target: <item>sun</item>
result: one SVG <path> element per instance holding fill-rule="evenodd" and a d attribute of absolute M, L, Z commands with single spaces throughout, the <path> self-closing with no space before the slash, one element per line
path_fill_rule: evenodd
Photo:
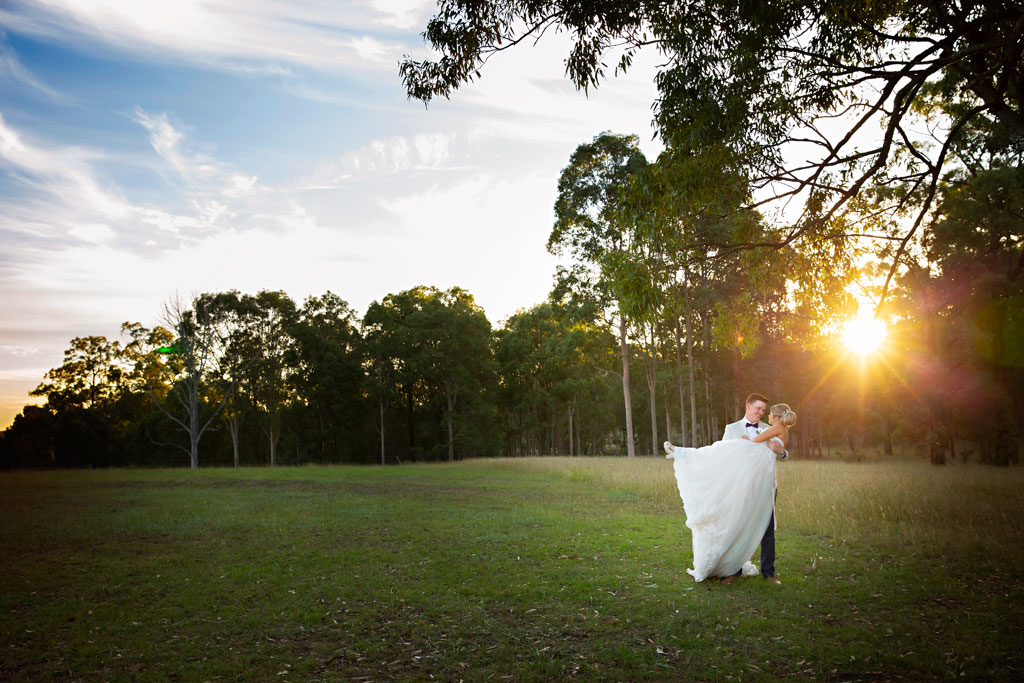
<path fill-rule="evenodd" d="M 841 334 L 842 339 L 847 348 L 854 353 L 862 356 L 866 356 L 878 350 L 887 336 L 887 328 L 885 323 L 881 320 L 865 317 L 858 317 L 847 322 L 843 327 Z"/>

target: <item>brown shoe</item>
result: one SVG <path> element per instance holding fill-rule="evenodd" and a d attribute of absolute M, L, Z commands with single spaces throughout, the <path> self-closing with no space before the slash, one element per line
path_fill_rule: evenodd
<path fill-rule="evenodd" d="M 770 576 L 772 577 L 765 577 L 767 581 L 775 585 L 781 585 L 782 583 L 779 579 L 774 576 Z"/>
<path fill-rule="evenodd" d="M 721 582 L 722 585 L 729 585 L 733 583 L 735 579 L 735 576 L 730 576 L 723 578 Z"/>

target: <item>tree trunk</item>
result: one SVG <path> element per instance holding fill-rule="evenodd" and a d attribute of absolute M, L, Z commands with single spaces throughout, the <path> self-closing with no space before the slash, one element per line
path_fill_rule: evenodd
<path fill-rule="evenodd" d="M 712 417 L 712 392 L 710 337 L 710 332 L 708 321 L 704 321 L 703 328 L 704 373 L 705 399 L 705 412 L 707 431 L 707 441 L 712 443 L 715 439 L 715 433 Z"/>
<path fill-rule="evenodd" d="M 452 417 L 449 415 L 447 419 L 448 443 L 448 462 L 454 462 L 454 433 Z"/>
<path fill-rule="evenodd" d="M 384 406 L 383 395 L 379 399 L 380 450 L 381 462 L 382 466 L 386 464 L 385 451 L 385 434 L 384 411 Z"/>
<path fill-rule="evenodd" d="M 454 462 L 454 434 L 453 417 L 456 398 L 452 392 L 446 393 L 447 408 L 448 408 L 446 416 L 448 439 L 448 462 Z"/>
<path fill-rule="evenodd" d="M 573 417 L 574 407 L 571 403 L 568 408 L 568 437 L 569 443 L 568 456 L 574 456 L 574 432 Z"/>
<path fill-rule="evenodd" d="M 675 328 L 676 344 L 675 348 L 676 354 L 676 375 L 679 398 L 680 420 L 680 445 L 684 447 L 691 445 L 689 442 L 686 418 L 685 401 L 685 395 L 682 371 L 681 348 L 681 334 L 679 320 L 677 319 Z"/>
<path fill-rule="evenodd" d="M 695 384 L 696 386 L 693 349 L 692 311 L 689 296 L 689 274 L 686 270 L 684 282 L 684 296 L 686 308 L 687 362 L 688 360 L 691 428 L 691 444 L 694 448 L 703 445 L 698 442 L 696 401 Z"/>
<path fill-rule="evenodd" d="M 190 395 L 189 418 L 190 456 L 190 469 L 198 469 L 198 444 L 200 437 L 200 433 L 198 409 L 198 385 Z"/>
<path fill-rule="evenodd" d="M 409 446 L 409 456 L 412 461 L 416 462 L 415 447 L 415 434 L 414 425 L 413 398 L 411 385 L 406 387 L 407 407 L 407 415 Z"/>
<path fill-rule="evenodd" d="M 575 421 L 576 427 L 576 449 L 575 451 L 576 455 L 580 455 L 583 453 L 582 442 L 582 428 L 581 419 L 577 418 Z M 576 399 L 574 396 L 574 402 Z"/>
<path fill-rule="evenodd" d="M 238 415 L 233 415 L 228 418 L 229 429 L 232 437 L 233 455 L 234 468 L 238 468 L 240 463 L 239 458 L 238 429 Z"/>
<path fill-rule="evenodd" d="M 318 412 L 319 421 L 320 441 L 321 462 L 327 462 L 326 453 L 326 448 L 325 429 L 323 411 L 321 408 Z"/>
<path fill-rule="evenodd" d="M 622 378 L 626 424 L 626 447 L 628 457 L 635 457 L 631 400 L 629 366 L 629 351 L 626 336 L 627 327 L 624 314 L 620 313 L 620 346 L 622 365 Z"/>
<path fill-rule="evenodd" d="M 649 391 L 652 448 L 651 455 L 654 456 L 657 454 L 658 434 L 656 392 L 657 384 L 657 371 L 654 347 L 654 330 L 652 324 L 651 329 L 651 336 L 648 347 L 646 372 Z"/>

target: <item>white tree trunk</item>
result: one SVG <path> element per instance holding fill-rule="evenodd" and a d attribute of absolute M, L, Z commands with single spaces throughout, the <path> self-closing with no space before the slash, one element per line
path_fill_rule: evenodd
<path fill-rule="evenodd" d="M 626 335 L 626 320 L 624 314 L 620 314 L 620 345 L 622 365 L 623 366 L 622 377 L 625 415 L 626 419 L 626 431 L 627 453 L 628 457 L 635 457 L 635 452 L 631 400 L 629 366 L 629 353 Z"/>
<path fill-rule="evenodd" d="M 276 447 L 280 433 L 279 429 L 271 425 L 267 433 L 270 451 L 271 468 L 272 467 L 276 466 Z"/>
<path fill-rule="evenodd" d="M 684 281 L 684 297 L 686 305 L 686 312 L 687 362 L 688 362 L 691 424 L 691 445 L 698 448 L 701 444 L 698 439 L 694 365 L 693 348 L 692 311 L 689 296 L 689 274 L 687 270 Z"/>
<path fill-rule="evenodd" d="M 656 359 L 654 353 L 654 330 L 652 325 L 651 334 L 650 345 L 648 349 L 647 378 L 650 400 L 650 414 L 652 434 L 652 456 L 657 455 L 658 449 L 658 433 L 656 397 L 657 377 Z"/>
<path fill-rule="evenodd" d="M 238 468 L 239 466 L 238 424 L 238 415 L 233 415 L 228 418 L 229 427 L 232 439 L 234 468 Z"/>
<path fill-rule="evenodd" d="M 676 357 L 677 379 L 677 385 L 679 397 L 680 421 L 680 445 L 685 447 L 691 444 L 688 434 L 685 405 L 685 393 L 682 372 L 681 347 L 681 337 L 679 321 L 677 319 L 676 330 Z"/>

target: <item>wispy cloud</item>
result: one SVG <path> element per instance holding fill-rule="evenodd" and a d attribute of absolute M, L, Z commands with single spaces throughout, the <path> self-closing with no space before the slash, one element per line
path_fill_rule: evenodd
<path fill-rule="evenodd" d="M 300 185 L 305 188 L 321 188 L 350 183 L 356 180 L 364 182 L 372 178 L 391 176 L 412 172 L 434 172 L 465 169 L 471 155 L 469 148 L 471 137 L 450 132 L 440 133 L 425 133 L 408 136 L 402 135 L 374 140 L 330 163 L 325 163 L 307 180 Z"/>
<path fill-rule="evenodd" d="M 172 3 L 131 0 L 48 0 L 44 3 L 10 0 L 0 12 L 0 24 L 20 33 L 68 43 L 101 41 L 116 49 L 190 61 L 218 68 L 273 75 L 290 75 L 290 65 L 345 71 L 392 68 L 404 49 L 402 44 L 386 37 L 396 29 L 410 29 L 428 13 L 423 2 L 338 3 L 332 0 L 309 0 L 300 4 L 283 0 L 178 0 Z"/>
<path fill-rule="evenodd" d="M 180 126 L 173 125 L 167 113 L 150 114 L 137 106 L 132 115 L 134 120 L 147 130 L 150 144 L 160 157 L 165 160 L 176 173 L 190 185 L 207 182 L 221 173 L 216 162 L 209 156 L 198 153 L 188 153 L 181 148 L 187 132 Z"/>
<path fill-rule="evenodd" d="M 380 22 L 404 30 L 419 28 L 425 25 L 427 19 L 436 9 L 436 2 L 432 0 L 370 0 L 369 5 L 383 16 Z"/>
<path fill-rule="evenodd" d="M 76 147 L 66 147 L 55 150 L 49 150 L 25 141 L 22 136 L 8 125 L 0 113 L 0 160 L 18 181 L 33 190 L 32 196 L 44 196 L 47 201 L 56 201 L 62 204 L 71 204 L 92 213 L 111 218 L 124 218 L 132 208 L 119 196 L 103 187 L 97 181 L 88 162 L 100 156 L 98 152 Z"/>
<path fill-rule="evenodd" d="M 0 35 L 0 82 L 5 87 L 23 87 L 50 100 L 62 104 L 74 104 L 74 99 L 53 89 L 41 81 L 28 69 L 22 64 L 13 51 L 4 41 L 2 32 Z"/>

